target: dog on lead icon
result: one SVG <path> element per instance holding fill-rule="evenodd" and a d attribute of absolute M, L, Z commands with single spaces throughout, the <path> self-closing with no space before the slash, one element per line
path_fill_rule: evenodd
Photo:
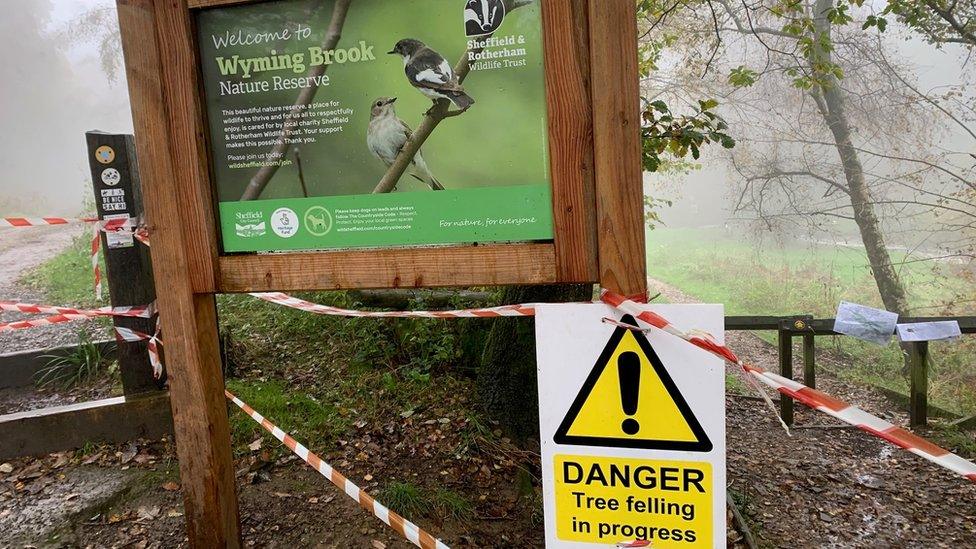
<path fill-rule="evenodd" d="M 471 37 L 483 36 L 494 32 L 500 27 L 504 19 L 506 12 L 504 0 L 467 0 L 464 9 L 464 13 L 466 36 Z"/>

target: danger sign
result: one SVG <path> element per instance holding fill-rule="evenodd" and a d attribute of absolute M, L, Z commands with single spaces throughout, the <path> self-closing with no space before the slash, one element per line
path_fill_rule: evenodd
<path fill-rule="evenodd" d="M 540 305 L 536 318 L 541 435 L 547 547 L 603 547 L 646 539 L 656 548 L 725 547 L 725 446 L 724 365 L 720 360 L 672 336 L 656 330 L 645 333 L 603 322 L 604 317 L 637 327 L 636 319 L 604 305 L 594 304 Z M 723 308 L 711 305 L 649 305 L 683 329 L 705 330 L 719 338 L 723 333 Z"/>

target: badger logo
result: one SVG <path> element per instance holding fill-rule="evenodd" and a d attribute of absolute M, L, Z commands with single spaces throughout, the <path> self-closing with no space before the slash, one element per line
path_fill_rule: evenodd
<path fill-rule="evenodd" d="M 500 27 L 506 14 L 504 0 L 466 0 L 465 4 L 464 13 L 466 35 L 469 37 L 481 36 L 492 33 Z"/>

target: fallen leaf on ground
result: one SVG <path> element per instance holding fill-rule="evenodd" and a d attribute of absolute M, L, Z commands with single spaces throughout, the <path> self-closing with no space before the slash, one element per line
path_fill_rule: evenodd
<path fill-rule="evenodd" d="M 180 485 L 178 483 L 171 481 L 170 481 L 161 485 L 162 488 L 167 491 L 176 491 L 180 489 Z"/>
<path fill-rule="evenodd" d="M 386 548 L 386 544 L 381 541 L 373 539 L 371 543 L 373 548 L 376 549 L 384 549 Z"/>
<path fill-rule="evenodd" d="M 258 451 L 262 446 L 263 442 L 263 438 L 258 438 L 248 445 L 248 448 L 252 451 Z"/>
<path fill-rule="evenodd" d="M 160 512 L 160 508 L 158 506 L 154 507 L 139 507 L 137 514 L 139 520 L 145 520 L 149 521 L 153 520 L 159 516 Z"/>
<path fill-rule="evenodd" d="M 133 443 L 125 451 L 121 453 L 120 458 L 120 462 L 125 465 L 134 459 L 138 452 L 137 448 Z"/>
<path fill-rule="evenodd" d="M 0 464 L 0 473 L 7 474 L 11 473 L 13 470 L 13 466 L 9 463 L 2 463 L 4 464 Z"/>

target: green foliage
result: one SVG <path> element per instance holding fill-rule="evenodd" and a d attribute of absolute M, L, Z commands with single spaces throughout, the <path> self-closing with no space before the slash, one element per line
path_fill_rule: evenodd
<path fill-rule="evenodd" d="M 454 520 L 463 521 L 471 518 L 473 511 L 473 506 L 467 498 L 458 492 L 446 489 L 439 489 L 434 492 L 432 499 L 434 512 L 443 520 Z"/>
<path fill-rule="evenodd" d="M 741 66 L 731 69 L 728 80 L 730 84 L 736 87 L 748 87 L 754 84 L 758 79 L 758 74 L 757 72 L 742 65 Z"/>
<path fill-rule="evenodd" d="M 101 301 L 95 299 L 90 255 L 91 235 L 87 233 L 75 237 L 68 248 L 42 264 L 25 277 L 22 282 L 43 293 L 48 301 L 58 304 L 82 307 L 90 307 L 107 304 L 107 290 Z M 106 273 L 103 258 L 100 258 L 102 273 Z"/>
<path fill-rule="evenodd" d="M 870 15 L 861 27 L 865 29 L 875 27 L 882 32 L 886 31 L 887 23 L 886 16 L 894 16 L 898 21 L 919 33 L 930 43 L 939 46 L 948 43 L 956 43 L 965 45 L 971 48 L 976 46 L 976 3 L 971 0 L 956 1 L 934 0 L 888 0 L 887 5 L 880 15 Z"/>
<path fill-rule="evenodd" d="M 713 99 L 699 100 L 699 108 L 691 115 L 674 115 L 666 103 L 659 100 L 648 103 L 642 115 L 642 159 L 644 170 L 653 172 L 658 171 L 662 164 L 662 155 L 668 154 L 681 160 L 689 155 L 696 160 L 700 158 L 701 148 L 707 144 L 716 143 L 727 149 L 735 146 L 735 140 L 725 132 L 728 128 L 724 119 L 714 112 L 719 103 Z"/>
<path fill-rule="evenodd" d="M 414 484 L 404 481 L 393 481 L 381 491 L 379 501 L 406 518 L 426 516 L 433 514 L 442 520 L 458 520 L 462 521 L 471 518 L 473 511 L 473 504 L 463 495 L 450 489 L 437 489 L 431 493 L 426 491 Z"/>
<path fill-rule="evenodd" d="M 659 213 L 659 208 L 664 207 L 671 207 L 673 203 L 671 200 L 655 198 L 649 195 L 644 195 L 644 201 L 645 223 L 648 228 L 652 230 L 657 226 L 662 224 Z"/>
<path fill-rule="evenodd" d="M 740 395 L 749 394 L 749 390 L 746 385 L 740 377 L 731 373 L 726 373 L 725 378 L 726 383 L 725 384 L 727 394 L 738 394 Z"/>
<path fill-rule="evenodd" d="M 423 496 L 420 488 L 410 482 L 394 481 L 381 491 L 379 501 L 387 506 L 387 507 L 408 519 L 412 517 L 422 516 L 428 514 L 431 509 L 430 503 Z"/>
<path fill-rule="evenodd" d="M 45 355 L 41 357 L 49 360 L 35 375 L 35 383 L 38 387 L 45 388 L 56 386 L 66 389 L 79 385 L 85 384 L 96 378 L 102 371 L 107 362 L 101 351 L 99 346 L 94 343 L 88 333 L 82 331 L 79 335 L 79 344 L 62 354 Z"/>
<path fill-rule="evenodd" d="M 289 389 L 283 382 L 275 380 L 266 381 L 258 380 L 227 380 L 227 386 L 230 391 L 258 410 L 284 430 L 313 448 L 327 448 L 348 428 L 347 420 L 341 416 L 332 404 L 320 401 L 302 391 Z M 233 412 L 229 415 L 233 442 L 239 447 L 249 443 L 259 436 L 265 438 L 270 447 L 277 447 L 279 442 L 246 414 Z"/>

